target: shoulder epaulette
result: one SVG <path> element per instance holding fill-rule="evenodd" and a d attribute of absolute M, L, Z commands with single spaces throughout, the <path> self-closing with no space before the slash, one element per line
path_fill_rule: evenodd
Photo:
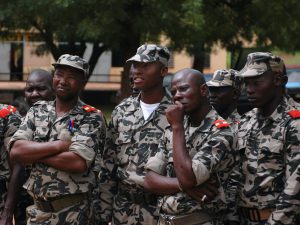
<path fill-rule="evenodd" d="M 89 105 L 84 105 L 83 108 L 86 112 L 92 112 L 98 110 L 94 107 Z"/>
<path fill-rule="evenodd" d="M 7 105 L 7 106 L 6 108 L 2 108 L 0 111 L 0 118 L 4 118 L 8 116 L 10 114 L 16 112 L 16 108 L 15 107 L 11 105 Z"/>
<path fill-rule="evenodd" d="M 300 111 L 298 110 L 292 110 L 287 113 L 294 119 L 300 118 Z"/>
<path fill-rule="evenodd" d="M 227 121 L 223 120 L 216 120 L 213 124 L 219 129 L 229 127 L 229 123 Z"/>

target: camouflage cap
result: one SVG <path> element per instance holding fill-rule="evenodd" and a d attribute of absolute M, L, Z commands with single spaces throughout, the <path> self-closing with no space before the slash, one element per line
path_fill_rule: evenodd
<path fill-rule="evenodd" d="M 207 82 L 207 86 L 212 87 L 221 87 L 230 86 L 234 87 L 236 86 L 235 81 L 236 80 L 235 77 L 238 71 L 231 69 L 227 70 L 216 70 L 213 75 L 213 78 L 209 81 Z"/>
<path fill-rule="evenodd" d="M 153 62 L 158 61 L 160 62 L 167 67 L 170 56 L 170 54 L 169 50 L 165 47 L 153 44 L 144 44 L 138 48 L 136 54 L 125 62 L 129 62 L 133 61 L 140 62 L 145 62 L 145 63 L 149 62 Z"/>
<path fill-rule="evenodd" d="M 261 75 L 267 71 L 278 72 L 282 73 L 284 76 L 286 73 L 286 71 L 283 59 L 268 52 L 255 52 L 248 54 L 248 55 L 246 64 L 242 70 L 237 74 L 237 76 L 244 77 L 252 77 Z"/>
<path fill-rule="evenodd" d="M 76 55 L 64 54 L 65 55 L 61 55 L 57 61 L 57 62 L 52 64 L 55 68 L 58 66 L 67 66 L 83 71 L 86 77 L 89 71 L 89 64 L 85 60 L 80 57 Z"/>

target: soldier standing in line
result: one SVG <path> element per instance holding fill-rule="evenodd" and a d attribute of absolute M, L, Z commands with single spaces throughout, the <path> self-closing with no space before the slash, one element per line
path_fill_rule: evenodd
<path fill-rule="evenodd" d="M 170 124 L 167 128 L 160 144 L 158 152 L 155 156 L 149 159 L 146 168 L 148 171 L 145 180 L 145 189 L 160 195 L 163 195 L 159 202 L 160 213 L 159 224 L 182 224 L 186 225 L 205 224 L 222 224 L 223 216 L 222 212 L 226 207 L 225 195 L 223 186 L 234 164 L 234 151 L 233 147 L 236 141 L 236 138 L 228 123 L 220 117 L 217 113 L 209 104 L 207 96 L 208 94 L 208 89 L 202 74 L 198 71 L 190 69 L 183 69 L 175 74 L 172 81 L 171 91 L 174 103 L 166 111 L 166 116 Z M 216 187 L 218 187 L 218 195 L 210 202 L 206 202 L 205 197 L 199 199 L 194 194 L 195 188 L 209 180 L 214 181 Z"/>
<path fill-rule="evenodd" d="M 209 97 L 210 103 L 223 118 L 230 124 L 234 131 L 237 135 L 238 129 L 238 125 L 240 121 L 241 117 L 237 110 L 237 104 L 240 94 L 240 78 L 235 76 L 238 71 L 231 69 L 227 70 L 219 70 L 215 71 L 211 80 L 207 82 L 209 90 Z M 227 183 L 225 186 L 225 192 L 228 206 L 228 210 L 226 213 L 225 222 L 228 224 L 238 223 L 239 219 L 238 214 L 236 210 L 236 183 Z M 237 147 L 235 145 L 235 150 Z"/>
<path fill-rule="evenodd" d="M 34 205 L 27 207 L 28 224 L 40 225 L 69 224 L 84 225 L 89 224 L 89 219 L 91 210 L 90 206 L 91 202 L 90 199 L 91 191 L 95 183 L 95 177 L 92 170 L 96 153 L 104 146 L 105 132 L 105 124 L 103 119 L 95 108 L 84 104 L 79 98 L 79 94 L 83 90 L 88 72 L 88 63 L 80 57 L 66 54 L 60 57 L 57 62 L 53 64 L 55 68 L 53 83 L 56 99 L 50 102 L 42 101 L 35 103 L 28 112 L 18 131 L 14 135 L 9 144 L 11 150 L 10 153 L 12 160 L 21 162 L 23 164 L 33 164 L 30 176 L 24 185 L 28 192 L 33 197 Z"/>
<path fill-rule="evenodd" d="M 13 169 L 8 188 L 7 198 L 5 202 L 5 212 L 1 218 L 0 225 L 12 224 L 13 215 L 14 213 L 15 224 L 18 225 L 26 224 L 26 207 L 33 204 L 32 199 L 26 191 L 21 190 L 23 184 L 29 176 L 30 172 L 30 167 L 26 167 L 26 172 L 24 166 L 18 162 L 13 165 Z M 29 107 L 33 106 L 35 102 L 42 100 L 49 101 L 54 99 L 54 92 L 52 86 L 53 76 L 47 71 L 42 69 L 38 69 L 32 71 L 29 75 L 26 83 L 24 91 L 25 97 L 25 101 Z"/>
<path fill-rule="evenodd" d="M 247 225 L 259 225 L 263 224 L 274 225 L 290 225 L 295 224 L 295 216 L 300 210 L 300 153 L 299 149 L 300 145 L 300 112 L 290 105 L 282 89 L 285 83 L 284 75 L 286 76 L 284 63 L 281 58 L 270 53 L 256 52 L 248 55 L 247 61 L 245 67 L 237 74 L 244 79 L 247 91 L 248 98 L 255 108 L 251 111 L 245 114 L 241 121 L 238 136 L 240 159 L 241 164 L 238 171 L 240 176 L 239 183 L 238 208 L 241 218 L 241 223 Z"/>
<path fill-rule="evenodd" d="M 21 117 L 17 112 L 16 108 L 15 107 L 10 105 L 0 104 L 0 144 L 1 148 L 0 157 L 0 212 L 3 216 L 3 213 L 4 215 L 6 210 L 4 206 L 5 200 L 7 193 L 7 184 L 11 174 L 11 164 L 9 160 L 8 149 L 8 143 L 13 134 L 15 133 L 19 126 L 21 122 Z"/>
<path fill-rule="evenodd" d="M 158 143 L 168 123 L 165 117 L 165 109 L 171 103 L 171 99 L 165 93 L 163 86 L 163 79 L 168 71 L 168 62 L 170 55 L 167 48 L 152 44 L 144 44 L 137 49 L 137 54 L 126 61 L 132 63 L 132 78 L 134 87 L 140 90 L 140 94 L 136 97 L 131 96 L 123 101 L 116 107 L 112 113 L 111 121 L 109 123 L 106 144 L 100 176 L 100 191 L 102 224 L 108 224 L 110 221 L 112 224 L 149 225 L 153 225 L 157 223 L 157 213 L 156 215 L 157 197 L 152 194 L 144 192 L 144 187 L 145 165 L 149 158 L 155 154 L 157 150 Z"/>

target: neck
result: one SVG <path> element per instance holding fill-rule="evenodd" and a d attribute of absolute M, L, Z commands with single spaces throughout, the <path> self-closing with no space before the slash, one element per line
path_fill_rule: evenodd
<path fill-rule="evenodd" d="M 230 105 L 226 108 L 227 109 L 222 112 L 218 114 L 220 114 L 220 116 L 221 116 L 225 119 L 227 119 L 232 113 L 236 108 L 236 104 L 232 104 Z"/>
<path fill-rule="evenodd" d="M 190 117 L 192 126 L 199 126 L 210 110 L 210 109 L 209 105 L 204 103 L 202 108 L 197 111 L 189 115 Z"/>
<path fill-rule="evenodd" d="M 279 95 L 277 96 L 268 103 L 258 109 L 260 114 L 264 117 L 267 117 L 271 115 L 278 106 L 281 101 L 282 101 L 283 97 L 283 95 Z"/>
<path fill-rule="evenodd" d="M 75 98 L 71 100 L 65 101 L 62 100 L 58 98 L 56 98 L 55 105 L 56 110 L 56 114 L 59 116 L 61 116 L 70 111 L 77 103 L 78 102 L 78 98 Z"/>
<path fill-rule="evenodd" d="M 164 88 L 162 86 L 154 90 L 148 91 L 141 91 L 141 96 L 140 100 L 144 102 L 145 103 L 149 104 L 153 104 L 161 102 L 161 101 L 165 94 Z"/>

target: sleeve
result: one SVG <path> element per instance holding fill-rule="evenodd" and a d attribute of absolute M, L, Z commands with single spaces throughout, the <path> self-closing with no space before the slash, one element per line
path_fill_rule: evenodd
<path fill-rule="evenodd" d="M 234 153 L 233 146 L 237 139 L 229 127 L 225 129 L 217 130 L 209 137 L 205 144 L 201 145 L 201 142 L 198 147 L 202 149 L 197 149 L 197 154 L 193 157 L 192 162 L 192 167 L 197 181 L 197 185 L 201 184 L 210 178 L 210 174 L 218 172 L 223 172 L 231 170 L 234 164 Z"/>
<path fill-rule="evenodd" d="M 145 166 L 146 171 L 147 170 L 150 170 L 164 176 L 166 175 L 166 168 L 168 161 L 168 152 L 170 152 L 172 151 L 172 147 L 168 138 L 167 137 L 170 132 L 167 130 L 163 136 L 161 141 L 159 142 L 158 149 L 157 153 L 152 157 L 150 158 L 149 159 Z"/>
<path fill-rule="evenodd" d="M 271 225 L 284 224 L 294 224 L 296 215 L 300 213 L 300 150 L 300 120 L 298 119 L 292 121 L 286 135 L 286 142 L 287 142 L 284 153 L 285 161 L 285 183 L 284 188 L 278 199 L 277 203 L 275 205 L 275 209 L 272 213 L 268 220 L 267 224 Z"/>
<path fill-rule="evenodd" d="M 103 148 L 104 143 L 106 134 L 106 128 L 104 120 L 96 113 L 91 113 L 85 116 L 84 116 L 75 132 L 71 140 L 71 144 L 69 150 L 69 151 L 73 152 L 78 155 L 85 159 L 88 167 L 89 167 L 95 162 L 95 157 L 99 150 L 99 148 Z"/>
<path fill-rule="evenodd" d="M 116 175 L 117 165 L 117 150 L 116 139 L 118 134 L 117 123 L 118 125 L 117 119 L 117 113 L 115 109 L 112 114 L 111 122 L 109 122 L 107 132 L 104 149 L 102 156 L 100 160 L 99 184 L 99 188 L 100 204 L 99 211 L 100 209 L 99 215 L 101 215 L 100 222 L 110 222 L 112 217 L 112 212 L 113 198 L 116 193 L 117 187 Z"/>
<path fill-rule="evenodd" d="M 35 128 L 34 117 L 35 119 L 35 114 L 34 107 L 31 107 L 29 111 L 27 113 L 19 128 L 14 134 L 8 142 L 7 147 L 7 148 L 9 152 L 14 142 L 18 140 L 26 140 L 30 141 L 33 140 L 33 136 Z"/>
<path fill-rule="evenodd" d="M 21 118 L 19 114 L 17 113 L 13 113 L 9 115 L 6 122 L 6 127 L 4 135 L 4 146 L 7 151 L 8 149 L 8 144 L 11 138 L 18 129 L 21 123 Z"/>

